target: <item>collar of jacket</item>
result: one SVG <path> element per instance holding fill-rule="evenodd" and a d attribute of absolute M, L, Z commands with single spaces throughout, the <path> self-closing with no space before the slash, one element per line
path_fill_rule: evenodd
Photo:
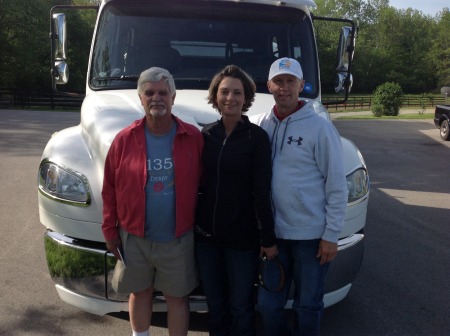
<path fill-rule="evenodd" d="M 298 109 L 297 110 L 286 117 L 281 121 L 278 118 L 275 113 L 274 108 L 272 108 L 270 117 L 276 124 L 280 124 L 285 123 L 287 124 L 291 122 L 300 120 L 308 118 L 316 114 L 312 105 L 312 101 L 305 102 L 307 101 L 305 101 L 303 105 Z"/>
<path fill-rule="evenodd" d="M 235 133 L 243 131 L 248 130 L 249 126 L 251 123 L 247 115 L 241 115 L 241 121 L 238 122 L 236 126 L 232 132 L 232 134 Z M 223 118 L 222 118 L 217 122 L 225 131 L 225 127 L 223 123 Z"/>

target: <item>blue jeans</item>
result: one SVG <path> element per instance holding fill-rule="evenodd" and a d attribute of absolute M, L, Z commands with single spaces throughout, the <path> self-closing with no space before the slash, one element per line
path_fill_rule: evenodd
<path fill-rule="evenodd" d="M 259 250 L 245 251 L 238 251 L 217 246 L 213 244 L 201 242 L 196 242 L 196 257 L 202 286 L 207 299 L 209 314 L 209 331 L 211 336 L 234 335 L 238 336 L 255 335 L 255 313 L 254 286 L 257 273 Z"/>
<path fill-rule="evenodd" d="M 286 286 L 282 291 L 275 293 L 270 292 L 260 287 L 258 293 L 258 309 L 261 314 L 263 322 L 264 335 L 269 336 L 278 335 L 282 336 L 291 334 L 285 315 L 284 307 L 287 301 L 292 279 L 295 287 L 293 310 L 295 312 L 296 320 L 294 327 L 293 334 L 303 336 L 318 335 L 319 331 L 320 322 L 323 310 L 324 282 L 329 264 L 321 265 L 318 258 L 316 257 L 318 250 L 320 240 L 290 240 L 278 239 L 277 244 L 279 251 L 279 258 L 285 268 L 286 280 Z M 270 277 L 270 273 L 265 275 Z"/>

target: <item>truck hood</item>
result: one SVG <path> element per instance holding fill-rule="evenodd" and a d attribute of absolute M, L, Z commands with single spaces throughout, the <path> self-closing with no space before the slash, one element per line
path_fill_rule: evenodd
<path fill-rule="evenodd" d="M 92 157 L 97 157 L 102 166 L 112 142 L 118 132 L 129 125 L 134 121 L 144 117 L 145 113 L 138 96 L 136 90 L 118 90 L 114 91 L 101 91 L 88 93 L 81 110 L 81 132 Z M 172 112 L 176 116 L 200 129 L 205 125 L 220 119 L 220 115 L 207 101 L 207 92 L 203 90 L 177 90 L 175 101 Z M 347 139 L 342 138 L 343 142 L 345 161 L 345 170 L 347 174 L 364 164 L 362 157 L 354 144 Z M 257 93 L 251 109 L 245 114 L 251 117 L 269 111 L 275 103 L 271 94 Z M 316 101 L 313 106 L 316 112 L 325 119 L 330 120 L 329 114 L 322 104 Z"/>
<path fill-rule="evenodd" d="M 144 117 L 145 113 L 138 96 L 136 90 L 118 90 L 114 91 L 102 91 L 89 93 L 83 103 L 81 110 L 81 126 L 84 139 L 92 157 L 99 156 L 103 162 L 114 138 L 119 131 L 128 126 L 134 121 Z M 194 125 L 200 129 L 205 125 L 220 119 L 220 115 L 207 101 L 207 92 L 203 90 L 177 90 L 175 101 L 174 105 L 172 109 L 172 113 L 184 121 Z M 249 116 L 263 113 L 269 110 L 274 103 L 272 95 L 266 94 L 257 94 L 255 102 L 250 111 L 246 112 Z"/>

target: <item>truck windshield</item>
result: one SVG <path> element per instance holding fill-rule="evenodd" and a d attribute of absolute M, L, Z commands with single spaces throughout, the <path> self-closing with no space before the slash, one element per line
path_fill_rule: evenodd
<path fill-rule="evenodd" d="M 302 64 L 306 84 L 303 96 L 314 98 L 319 94 L 317 58 L 311 22 L 303 11 L 270 6 L 265 6 L 230 2 L 164 1 L 140 2 L 110 1 L 102 13 L 97 29 L 89 77 L 90 88 L 94 90 L 136 88 L 136 81 L 143 70 L 153 66 L 163 67 L 170 71 L 175 78 L 177 89 L 207 89 L 214 74 L 230 63 L 239 66 L 250 74 L 257 84 L 258 92 L 267 92 L 266 83 L 270 65 L 276 58 L 287 56 L 297 59 Z"/>

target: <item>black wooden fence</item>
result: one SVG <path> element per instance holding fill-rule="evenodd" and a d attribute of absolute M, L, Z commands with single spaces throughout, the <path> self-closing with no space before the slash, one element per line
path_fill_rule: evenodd
<path fill-rule="evenodd" d="M 47 91 L 43 92 L 35 91 L 26 91 L 7 89 L 0 89 L 0 108 L 7 109 L 5 108 L 40 109 L 50 109 L 55 110 L 59 109 L 66 110 L 79 110 L 83 100 L 83 96 L 74 95 L 70 96 L 59 94 Z"/>
<path fill-rule="evenodd" d="M 326 102 L 335 99 L 331 97 L 323 97 L 322 101 L 327 107 L 329 111 L 346 110 L 371 110 L 373 100 L 373 96 L 350 96 L 345 104 L 329 105 L 328 107 Z M 405 108 L 411 107 L 412 108 L 432 108 L 438 105 L 446 103 L 446 98 L 442 95 L 425 96 L 417 95 L 404 95 L 402 107 Z M 450 99 L 447 100 L 450 102 Z"/>

